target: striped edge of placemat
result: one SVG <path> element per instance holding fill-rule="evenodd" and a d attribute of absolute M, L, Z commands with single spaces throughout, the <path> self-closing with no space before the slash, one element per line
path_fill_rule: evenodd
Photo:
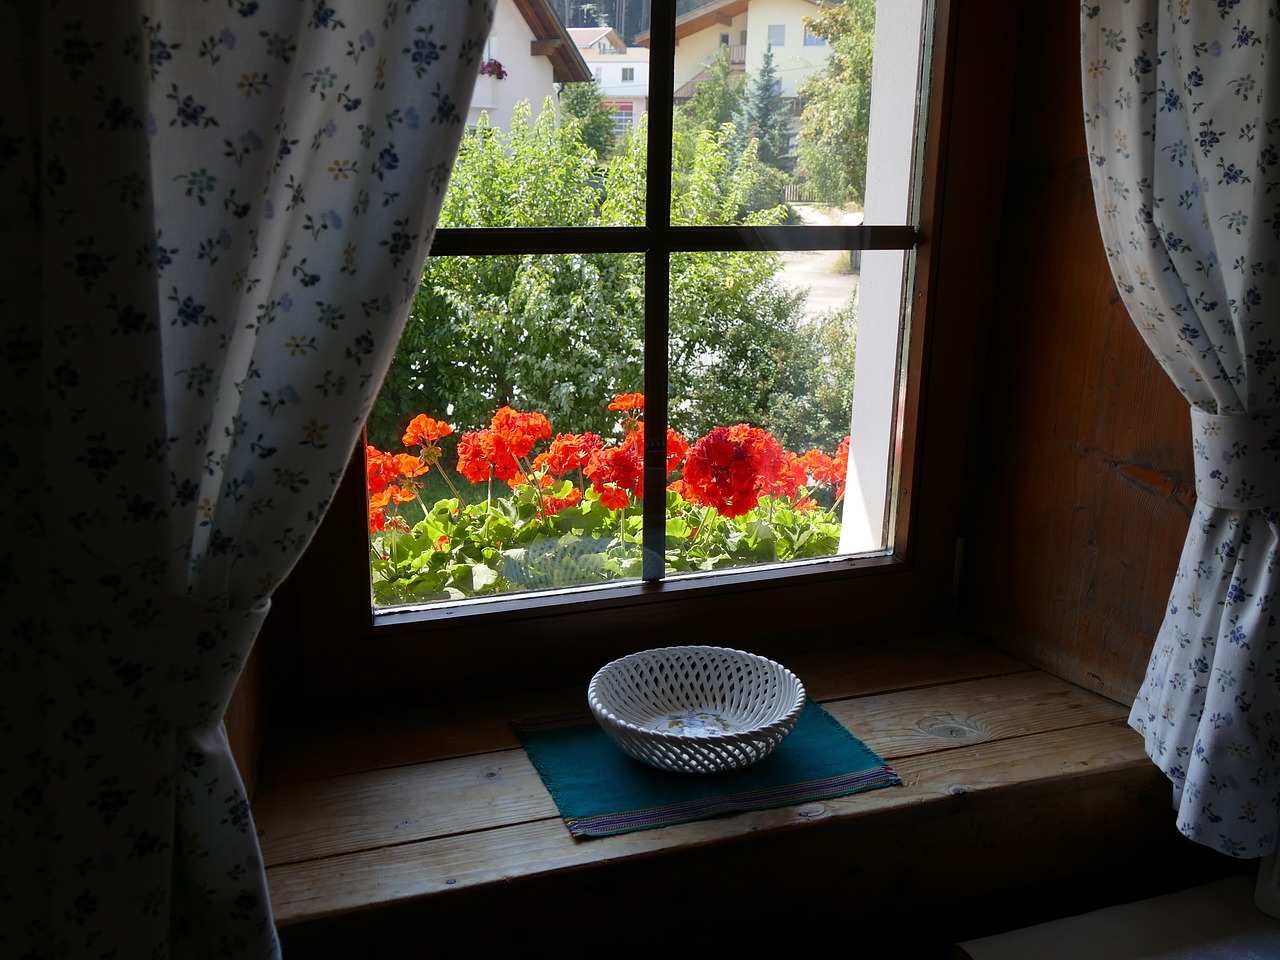
<path fill-rule="evenodd" d="M 576 819 L 566 819 L 565 823 L 573 836 L 605 836 L 699 820 L 724 813 L 773 808 L 814 801 L 831 799 L 881 787 L 901 784 L 902 780 L 891 767 L 886 765 L 867 770 L 805 783 L 793 784 L 734 795 L 720 796 L 640 810 Z"/>

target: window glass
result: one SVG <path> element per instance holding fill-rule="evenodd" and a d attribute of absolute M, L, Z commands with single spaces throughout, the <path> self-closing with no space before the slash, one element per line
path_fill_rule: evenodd
<path fill-rule="evenodd" d="M 537 106 L 526 98 L 483 114 L 464 137 L 414 311 L 368 426 L 372 595 L 377 607 L 673 576 L 887 550 L 892 442 L 909 249 L 922 5 L 905 1 L 850 0 L 811 18 L 811 30 L 829 42 L 831 56 L 802 73 L 773 59 L 770 47 L 727 47 L 714 20 L 701 28 L 689 13 L 676 18 L 671 60 L 658 65 L 647 29 L 620 38 L 631 64 L 615 75 L 648 84 L 651 69 L 671 76 L 674 99 L 660 106 L 632 93 L 620 98 L 586 68 Z M 892 37 L 895 95 L 872 106 L 871 57 L 881 36 Z M 649 196 L 670 197 L 667 212 L 642 235 L 625 232 L 646 223 Z M 867 224 L 901 228 L 874 241 L 895 249 L 862 251 Z M 658 572 L 640 560 L 645 537 L 662 540 Z M 647 155 L 654 144 L 672 150 L 669 174 Z M 505 238 L 468 239 L 472 228 L 502 227 Z M 663 469 L 642 462 L 664 450 L 649 424 L 666 434 Z M 711 240 L 689 228 L 722 230 Z M 660 383 L 659 403 L 644 392 Z M 590 38 L 582 56 L 600 54 Z"/>
<path fill-rule="evenodd" d="M 781 47 L 785 45 L 786 39 L 786 27 L 782 24 L 772 24 L 768 26 L 768 42 L 771 47 Z"/>

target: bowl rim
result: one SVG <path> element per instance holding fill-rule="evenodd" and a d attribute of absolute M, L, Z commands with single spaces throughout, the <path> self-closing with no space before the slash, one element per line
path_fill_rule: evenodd
<path fill-rule="evenodd" d="M 807 702 L 807 690 L 798 676 L 784 665 L 768 657 L 731 647 L 712 645 L 684 644 L 652 648 L 634 652 L 608 662 L 596 671 L 588 686 L 588 699 L 592 713 L 629 732 L 657 740 L 687 741 L 692 739 L 711 740 L 750 736 L 797 719 Z M 769 664 L 780 669 L 785 679 L 793 680 L 796 686 L 796 695 L 790 707 L 782 714 L 769 722 L 729 733 L 713 733 L 709 736 L 694 738 L 685 733 L 674 731 L 653 730 L 641 727 L 619 717 L 603 705 L 597 694 L 598 681 L 603 674 L 618 664 L 645 656 L 678 650 L 712 651 L 733 654 L 743 658 Z"/>

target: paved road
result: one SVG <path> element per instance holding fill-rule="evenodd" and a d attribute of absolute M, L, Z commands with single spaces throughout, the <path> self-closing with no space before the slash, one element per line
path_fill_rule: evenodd
<path fill-rule="evenodd" d="M 836 265 L 843 257 L 843 251 L 797 251 L 783 253 L 784 270 L 783 280 L 793 286 L 810 290 L 804 313 L 809 316 L 841 307 L 854 295 L 857 283 L 857 274 L 836 273 Z M 799 204 L 794 207 L 805 222 L 815 224 L 861 223 L 861 212 L 849 213 L 844 211 Z"/>

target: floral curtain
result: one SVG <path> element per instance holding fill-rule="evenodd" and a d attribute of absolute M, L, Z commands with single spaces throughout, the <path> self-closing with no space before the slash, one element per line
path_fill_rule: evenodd
<path fill-rule="evenodd" d="M 132 3 L 50 3 L 28 0 L 3 7 L 5 105 L 0 120 L 0 424 L 0 603 L 6 626 L 0 659 L 0 954 L 6 957 L 265 956 L 278 951 L 251 815 L 220 722 L 277 583 L 288 573 L 323 514 L 390 359 L 419 277 L 493 14 L 490 1 L 138 0 Z"/>
<path fill-rule="evenodd" d="M 1164 619 L 1129 723 L 1144 736 L 1147 752 L 1172 781 L 1179 829 L 1190 838 L 1236 857 L 1260 857 L 1276 847 L 1280 781 L 1280 630 L 1276 627 L 1277 551 L 1280 540 L 1280 313 L 1280 92 L 1272 45 L 1280 40 L 1277 3 L 1268 0 L 1085 0 L 1081 16 L 1084 105 L 1097 211 L 1107 254 L 1125 305 L 1156 358 L 1191 404 L 1190 430 L 1198 499 Z"/>

